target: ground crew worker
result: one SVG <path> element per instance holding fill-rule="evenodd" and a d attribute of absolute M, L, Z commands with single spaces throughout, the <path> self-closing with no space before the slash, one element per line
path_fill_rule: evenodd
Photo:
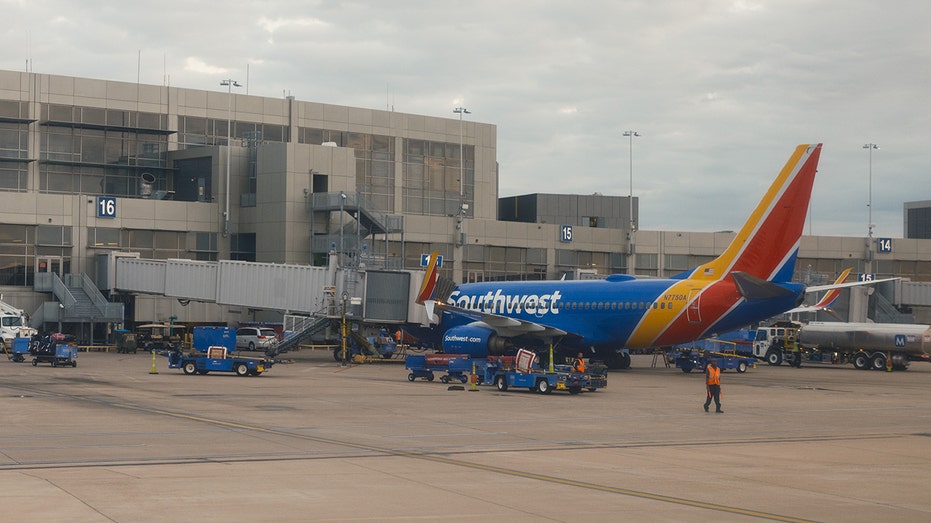
<path fill-rule="evenodd" d="M 583 353 L 580 352 L 575 359 L 573 367 L 574 372 L 581 373 L 585 373 L 585 364 L 584 360 Z"/>
<path fill-rule="evenodd" d="M 704 410 L 708 413 L 710 404 L 713 398 L 716 405 L 716 413 L 722 413 L 720 398 L 720 376 L 721 370 L 717 365 L 716 359 L 712 359 L 709 364 L 705 369 L 707 398 L 704 404 Z"/>
<path fill-rule="evenodd" d="M 793 356 L 792 365 L 799 369 L 801 365 L 802 356 L 800 347 L 795 336 L 789 336 L 789 342 Z"/>

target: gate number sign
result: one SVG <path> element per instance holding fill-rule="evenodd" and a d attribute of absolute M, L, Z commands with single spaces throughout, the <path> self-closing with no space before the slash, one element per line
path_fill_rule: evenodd
<path fill-rule="evenodd" d="M 116 212 L 117 205 L 116 204 L 116 198 L 99 196 L 97 199 L 97 217 L 102 218 L 115 218 L 117 213 Z"/>

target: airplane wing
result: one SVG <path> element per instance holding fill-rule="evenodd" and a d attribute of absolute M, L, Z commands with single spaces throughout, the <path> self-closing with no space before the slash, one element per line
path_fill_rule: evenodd
<path fill-rule="evenodd" d="M 515 337 L 523 335 L 528 335 L 540 338 L 549 338 L 571 334 L 566 331 L 537 323 L 474 310 L 466 309 L 446 303 L 430 300 L 425 302 L 428 318 L 439 318 L 433 315 L 435 311 L 441 314 L 446 312 L 469 318 L 495 331 L 499 336 L 508 337 Z"/>
<path fill-rule="evenodd" d="M 828 290 L 875 284 L 883 282 L 897 280 L 902 278 L 896 277 L 887 278 L 869 281 L 860 281 L 816 286 L 806 287 L 805 291 L 806 293 L 823 291 Z"/>
<path fill-rule="evenodd" d="M 869 285 L 877 283 L 899 279 L 901 278 L 887 278 L 878 280 L 843 283 L 846 278 L 852 270 L 851 268 L 846 268 L 833 284 L 807 287 L 805 293 L 811 293 L 823 291 L 828 291 L 817 303 L 813 305 L 797 307 L 786 312 L 786 314 L 805 312 L 830 311 L 830 307 L 840 294 L 840 289 L 845 288 L 864 285 Z"/>

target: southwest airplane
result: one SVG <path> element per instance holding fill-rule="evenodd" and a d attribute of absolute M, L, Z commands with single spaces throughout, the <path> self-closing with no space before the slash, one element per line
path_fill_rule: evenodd
<path fill-rule="evenodd" d="M 481 357 L 503 354 L 518 347 L 541 349 L 556 342 L 560 353 L 583 351 L 612 368 L 627 368 L 631 364 L 628 349 L 669 346 L 700 339 L 762 321 L 801 305 L 806 291 L 804 284 L 791 282 L 822 144 L 800 144 L 729 246 L 718 258 L 668 279 L 640 279 L 630 275 L 614 274 L 602 280 L 487 282 L 456 285 L 437 277 L 437 252 L 432 253 L 417 301 L 425 304 L 435 334 L 441 334 L 443 352 Z"/>

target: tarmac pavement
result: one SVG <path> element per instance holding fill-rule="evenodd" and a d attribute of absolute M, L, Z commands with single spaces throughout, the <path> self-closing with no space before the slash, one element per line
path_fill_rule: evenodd
<path fill-rule="evenodd" d="M 744 373 L 722 372 L 723 414 L 705 413 L 703 375 L 652 365 L 652 356 L 634 356 L 631 370 L 610 372 L 606 389 L 574 395 L 559 391 L 543 395 L 524 390 L 501 392 L 490 386 L 456 386 L 424 381 L 409 382 L 403 364 L 385 362 L 341 367 L 327 351 L 287 353 L 294 363 L 277 365 L 260 377 L 239 377 L 228 373 L 186 376 L 158 356 L 154 375 L 150 354 L 80 353 L 77 368 L 0 361 L 0 494 L 4 521 L 80 522 L 205 521 L 699 521 L 928 521 L 931 517 L 931 364 L 916 363 L 906 372 L 855 371 L 851 366 L 809 365 L 800 368 L 759 366 Z"/>

